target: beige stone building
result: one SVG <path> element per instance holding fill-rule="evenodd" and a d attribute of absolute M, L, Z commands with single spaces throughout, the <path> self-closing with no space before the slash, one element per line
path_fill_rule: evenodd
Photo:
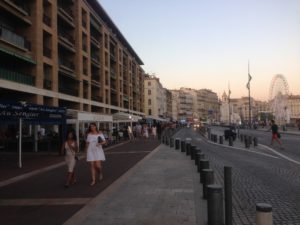
<path fill-rule="evenodd" d="M 144 83 L 145 109 L 145 114 L 150 118 L 156 119 L 157 120 L 162 119 L 166 119 L 169 115 L 168 116 L 171 105 L 170 107 L 171 101 L 170 96 L 168 92 L 162 85 L 160 82 L 159 78 L 153 75 L 145 75 Z"/>
<path fill-rule="evenodd" d="M 300 126 L 300 95 L 290 95 L 288 99 L 288 108 L 290 115 L 290 123 L 296 125 Z"/>
<path fill-rule="evenodd" d="M 177 120 L 186 120 L 191 122 L 195 120 L 210 121 L 212 122 L 219 121 L 220 111 L 219 102 L 218 97 L 216 93 L 210 90 L 206 89 L 201 89 L 197 90 L 189 88 L 181 88 L 178 90 L 172 90 L 173 101 L 176 106 L 173 106 L 173 119 L 177 114 Z"/>
<path fill-rule="evenodd" d="M 143 115 L 144 105 L 144 72 L 141 67 L 142 61 L 97 0 L 31 0 L 27 1 L 9 0 L 1 0 L 0 7 L 0 100 L 21 101 L 52 106 L 63 106 L 75 110 L 99 114 L 111 114 L 116 112 L 125 111 L 138 115 Z"/>

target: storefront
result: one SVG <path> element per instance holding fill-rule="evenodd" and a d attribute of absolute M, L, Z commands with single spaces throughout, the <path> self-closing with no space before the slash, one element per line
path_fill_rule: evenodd
<path fill-rule="evenodd" d="M 18 103 L 12 103 L 0 102 L 0 150 L 5 151 L 12 151 L 17 150 L 19 155 L 19 167 L 22 168 L 22 156 L 23 144 L 27 144 L 28 148 L 33 151 L 38 152 L 38 146 L 40 143 L 44 143 L 48 147 L 53 137 L 60 144 L 66 134 L 66 109 L 62 107 L 52 107 L 34 104 Z M 46 129 L 46 126 L 51 126 L 53 129 Z"/>

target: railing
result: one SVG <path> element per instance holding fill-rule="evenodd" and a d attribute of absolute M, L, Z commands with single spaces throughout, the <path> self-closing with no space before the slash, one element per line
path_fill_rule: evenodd
<path fill-rule="evenodd" d="M 0 68 L 0 78 L 3 79 L 19 83 L 29 85 L 34 86 L 35 82 L 35 81 L 34 77 L 14 71 L 8 70 L 4 68 Z"/>
<path fill-rule="evenodd" d="M 31 11 L 30 13 L 30 8 L 28 4 L 26 3 L 23 2 L 25 1 L 8 0 L 9 1 L 19 8 L 21 9 L 30 15 Z"/>
<path fill-rule="evenodd" d="M 111 78 L 116 79 L 116 74 L 114 70 L 111 70 L 110 74 L 111 76 Z"/>
<path fill-rule="evenodd" d="M 64 66 L 72 70 L 76 69 L 75 68 L 75 67 L 74 63 L 70 61 L 63 58 L 59 58 L 59 64 L 60 66 Z"/>
<path fill-rule="evenodd" d="M 76 89 L 66 87 L 60 86 L 59 87 L 59 92 L 70 95 L 74 96 L 78 96 L 78 90 Z"/>
<path fill-rule="evenodd" d="M 58 35 L 66 39 L 73 45 L 75 44 L 75 41 L 73 37 L 69 34 L 65 32 L 60 29 L 59 28 Z"/>
<path fill-rule="evenodd" d="M 82 21 L 82 26 L 86 28 L 87 26 L 87 22 L 83 20 Z"/>
<path fill-rule="evenodd" d="M 44 89 L 46 89 L 51 90 L 52 88 L 52 81 L 48 79 L 44 79 L 43 84 Z"/>
<path fill-rule="evenodd" d="M 49 48 L 45 46 L 43 46 L 43 55 L 49 58 L 51 58 L 51 53 L 52 53 L 50 48 Z"/>
<path fill-rule="evenodd" d="M 99 82 L 100 80 L 100 76 L 98 75 L 93 75 L 91 76 L 92 80 Z"/>
<path fill-rule="evenodd" d="M 0 37 L 4 40 L 22 48 L 24 48 L 30 50 L 31 50 L 31 45 L 29 41 L 28 41 L 23 37 L 4 27 L 0 27 Z"/>
<path fill-rule="evenodd" d="M 43 16 L 43 22 L 50 27 L 51 27 L 51 18 L 45 14 Z"/>
<path fill-rule="evenodd" d="M 99 55 L 95 54 L 96 53 L 91 53 L 91 58 L 96 61 L 98 61 L 96 62 L 100 63 L 99 60 L 100 62 L 100 58 Z"/>
<path fill-rule="evenodd" d="M 102 97 L 100 96 L 91 96 L 91 98 L 93 101 L 102 102 Z"/>

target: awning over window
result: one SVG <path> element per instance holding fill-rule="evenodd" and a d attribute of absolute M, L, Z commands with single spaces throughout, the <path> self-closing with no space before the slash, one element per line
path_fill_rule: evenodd
<path fill-rule="evenodd" d="M 135 115 L 127 113 L 120 112 L 118 113 L 113 114 L 113 122 L 117 123 L 120 122 L 138 122 L 141 118 L 142 120 L 142 117 Z"/>
<path fill-rule="evenodd" d="M 0 48 L 0 52 L 6 54 L 17 58 L 26 62 L 36 65 L 36 63 L 32 58 L 24 56 L 20 54 L 7 50 L 3 48 Z"/>

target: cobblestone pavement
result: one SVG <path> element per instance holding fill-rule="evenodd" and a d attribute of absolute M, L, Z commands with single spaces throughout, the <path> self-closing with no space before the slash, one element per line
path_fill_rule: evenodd
<path fill-rule="evenodd" d="M 223 166 L 231 166 L 233 171 L 233 216 L 234 224 L 239 225 L 255 225 L 255 204 L 261 202 L 272 204 L 273 210 L 273 215 L 274 225 L 300 225 L 300 176 L 299 172 L 300 166 L 290 162 L 282 158 L 276 158 L 266 155 L 255 154 L 250 151 L 243 151 L 221 146 L 211 144 L 198 134 L 189 129 L 183 129 L 176 135 L 179 137 L 192 137 L 193 143 L 199 146 L 205 154 L 205 157 L 209 159 L 211 167 L 215 172 L 216 183 L 223 184 Z"/>

